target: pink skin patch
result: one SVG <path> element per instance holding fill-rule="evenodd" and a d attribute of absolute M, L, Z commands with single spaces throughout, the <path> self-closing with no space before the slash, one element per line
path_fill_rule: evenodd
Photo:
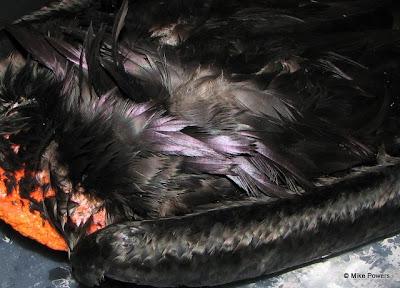
<path fill-rule="evenodd" d="M 89 199 L 85 194 L 79 193 L 71 196 L 71 200 L 79 205 L 70 216 L 71 220 L 78 226 L 85 225 L 86 222 L 90 220 L 90 217 L 93 217 L 92 222 L 86 234 L 90 234 L 106 226 L 105 220 L 106 218 L 106 213 L 105 209 L 99 207 L 102 207 L 102 203 L 93 199 Z"/>

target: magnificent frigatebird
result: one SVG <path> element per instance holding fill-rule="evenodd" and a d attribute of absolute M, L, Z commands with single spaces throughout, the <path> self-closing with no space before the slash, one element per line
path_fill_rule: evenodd
<path fill-rule="evenodd" d="M 0 161 L 3 198 L 2 218 L 11 222 L 8 213 L 25 205 L 30 212 L 15 227 L 30 222 L 34 215 L 40 215 L 41 227 L 30 226 L 22 232 L 51 246 L 53 242 L 41 228 L 54 228 L 69 254 L 74 277 L 87 286 L 100 285 L 104 277 L 138 284 L 158 286 L 210 286 L 270 274 L 354 247 L 380 237 L 399 231 L 400 193 L 400 141 L 399 137 L 400 43 L 397 7 L 393 1 L 342 0 L 288 0 L 88 1 L 65 0 L 44 7 L 5 26 L 0 33 L 1 80 L 0 93 Z"/>

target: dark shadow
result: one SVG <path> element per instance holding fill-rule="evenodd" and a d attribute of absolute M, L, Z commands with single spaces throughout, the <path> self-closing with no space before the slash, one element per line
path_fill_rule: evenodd
<path fill-rule="evenodd" d="M 28 0 L 30 1 L 22 0 L 0 0 L 0 27 L 13 21 L 36 10 L 37 10 L 46 5 L 50 2 L 53 2 L 50 0 Z"/>

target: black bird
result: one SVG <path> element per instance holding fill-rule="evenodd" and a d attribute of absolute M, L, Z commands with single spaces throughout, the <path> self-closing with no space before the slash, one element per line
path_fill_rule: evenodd
<path fill-rule="evenodd" d="M 400 37 L 396 1 L 342 0 L 257 0 L 85 1 L 64 0 L 50 5 L 11 24 L 1 31 L 0 148 L 0 167 L 11 174 L 21 168 L 50 175 L 50 184 L 43 184 L 35 177 L 27 176 L 19 182 L 25 197 L 37 186 L 55 190 L 55 195 L 33 206 L 63 235 L 69 246 L 72 269 L 77 280 L 88 286 L 100 285 L 104 277 L 140 284 L 158 286 L 203 286 L 216 285 L 276 272 L 354 247 L 400 230 L 400 132 Z M 88 230 L 99 210 L 106 212 L 106 227 L 90 234 Z M 85 206 L 88 215 L 79 218 L 75 211 Z"/>

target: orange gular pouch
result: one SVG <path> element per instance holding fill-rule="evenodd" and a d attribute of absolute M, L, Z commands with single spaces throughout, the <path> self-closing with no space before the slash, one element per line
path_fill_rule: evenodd
<path fill-rule="evenodd" d="M 67 251 L 68 247 L 66 241 L 43 215 L 37 210 L 32 209 L 31 205 L 32 200 L 28 199 L 29 197 L 38 204 L 41 205 L 44 198 L 54 197 L 55 193 L 54 189 L 43 189 L 49 181 L 45 175 L 35 175 L 41 177 L 40 181 L 43 185 L 39 185 L 30 193 L 28 197 L 21 197 L 20 184 L 20 180 L 30 174 L 23 169 L 12 173 L 5 171 L 0 167 L 0 218 L 7 223 L 24 236 L 31 238 L 45 245 L 54 250 Z M 93 224 L 87 229 L 87 235 L 105 226 L 105 210 L 103 210 L 93 215 Z M 80 216 L 88 218 L 84 215 L 90 213 L 90 209 L 86 209 L 84 204 L 81 203 L 78 207 L 72 220 L 73 221 L 80 222 Z"/>
<path fill-rule="evenodd" d="M 0 168 L 0 218 L 11 226 L 16 230 L 23 235 L 33 239 L 55 250 L 68 251 L 68 246 L 64 239 L 49 222 L 49 221 L 43 218 L 39 211 L 31 209 L 29 199 L 25 199 L 20 196 L 20 187 L 19 182 L 25 175 L 25 170 L 19 170 L 12 174 L 9 173 Z M 29 194 L 30 197 L 39 202 L 43 201 L 44 197 L 44 193 L 42 187 L 39 187 Z M 46 197 L 50 197 L 54 195 L 54 190 L 50 190 L 46 193 Z M 6 189 L 11 180 L 15 183 L 12 188 Z"/>

